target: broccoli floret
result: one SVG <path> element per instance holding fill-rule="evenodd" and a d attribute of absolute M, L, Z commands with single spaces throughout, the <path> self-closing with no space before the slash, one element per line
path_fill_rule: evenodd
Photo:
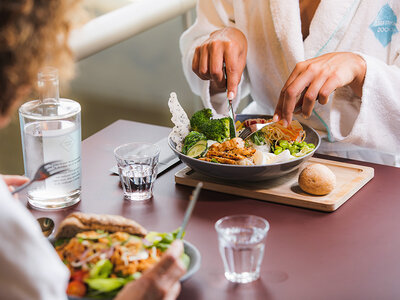
<path fill-rule="evenodd" d="M 200 132 L 204 134 L 207 139 L 217 141 L 221 143 L 230 138 L 231 129 L 230 128 L 233 124 L 230 118 L 227 117 L 219 119 L 211 119 L 212 115 L 211 109 L 204 109 L 195 113 L 192 117 L 190 121 L 191 127 L 192 130 Z"/>
<path fill-rule="evenodd" d="M 185 138 L 182 150 L 182 153 L 186 155 L 189 149 L 199 141 L 202 140 L 207 140 L 207 137 L 203 134 L 199 132 L 195 131 L 191 131 Z"/>
<path fill-rule="evenodd" d="M 211 109 L 207 108 L 206 108 L 204 109 L 203 109 L 194 113 L 190 120 L 190 125 L 192 130 L 200 132 L 204 131 L 201 129 L 203 128 L 205 124 L 209 122 L 212 116 L 212 112 Z"/>
<path fill-rule="evenodd" d="M 230 118 L 224 117 L 226 118 L 217 119 L 213 119 L 207 124 L 203 130 L 203 132 L 209 140 L 214 140 L 221 143 L 230 138 Z"/>

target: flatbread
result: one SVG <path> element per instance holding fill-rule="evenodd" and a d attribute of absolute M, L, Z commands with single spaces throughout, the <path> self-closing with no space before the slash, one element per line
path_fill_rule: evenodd
<path fill-rule="evenodd" d="M 56 235 L 56 239 L 63 238 L 69 238 L 74 237 L 77 233 L 85 231 L 96 230 L 102 230 L 110 232 L 115 232 L 119 231 L 128 233 L 134 235 L 140 236 L 144 236 L 148 233 L 146 229 L 136 222 L 130 219 L 120 216 L 116 215 L 98 214 L 93 214 L 78 212 L 74 212 L 65 218 L 61 223 L 59 227 L 58 231 Z"/>
<path fill-rule="evenodd" d="M 174 126 L 171 133 L 170 133 L 169 137 L 176 145 L 176 149 L 180 152 L 182 151 L 182 147 L 185 137 L 189 134 L 190 130 L 190 121 L 186 113 L 178 101 L 176 93 L 172 92 L 170 96 L 168 103 L 169 108 L 172 115 L 171 121 L 174 123 Z"/>

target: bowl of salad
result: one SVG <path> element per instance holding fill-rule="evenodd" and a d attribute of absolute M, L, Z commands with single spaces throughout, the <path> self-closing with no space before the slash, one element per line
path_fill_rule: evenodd
<path fill-rule="evenodd" d="M 132 220 L 120 216 L 89 214 L 80 213 L 76 212 L 68 216 L 62 223 L 53 244 L 60 258 L 70 271 L 70 279 L 67 290 L 69 299 L 111 299 L 122 289 L 124 285 L 141 277 L 143 272 L 150 268 L 160 260 L 163 253 L 177 237 L 178 229 L 172 232 L 149 232 Z M 196 247 L 184 240 L 184 250 L 181 259 L 187 270 L 180 280 L 184 281 L 194 274 L 200 267 L 200 254 Z"/>
<path fill-rule="evenodd" d="M 261 181 L 279 177 L 294 171 L 313 155 L 320 145 L 321 139 L 315 130 L 295 120 L 286 128 L 279 122 L 270 126 L 266 126 L 260 131 L 254 134 L 250 138 L 245 140 L 235 137 L 235 127 L 237 137 L 243 129 L 255 123 L 266 123 L 273 117 L 268 115 L 258 115 L 240 114 L 236 115 L 236 123 L 234 127 L 230 118 L 213 118 L 212 114 L 210 109 L 204 109 L 197 112 L 189 119 L 190 123 L 188 132 L 181 140 L 181 145 L 178 139 L 173 137 L 172 132 L 169 137 L 169 146 L 180 159 L 184 163 L 194 170 L 205 175 L 221 179 L 239 181 Z"/>

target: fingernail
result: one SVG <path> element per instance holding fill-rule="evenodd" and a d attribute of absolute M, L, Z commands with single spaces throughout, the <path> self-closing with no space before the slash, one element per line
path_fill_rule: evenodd
<path fill-rule="evenodd" d="M 277 122 L 279 119 L 277 114 L 274 114 L 273 118 L 273 122 Z"/>
<path fill-rule="evenodd" d="M 303 114 L 305 113 L 302 113 L 302 116 L 304 119 L 308 119 L 309 117 L 310 116 Z"/>
<path fill-rule="evenodd" d="M 288 125 L 288 123 L 286 119 L 283 119 L 283 126 L 286 128 Z"/>
<path fill-rule="evenodd" d="M 229 92 L 227 97 L 228 97 L 229 100 L 233 100 L 234 98 L 234 93 L 233 92 Z"/>

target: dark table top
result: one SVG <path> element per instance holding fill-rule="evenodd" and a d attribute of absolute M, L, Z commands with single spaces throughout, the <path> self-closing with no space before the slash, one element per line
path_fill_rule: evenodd
<path fill-rule="evenodd" d="M 400 299 L 400 214 L 400 169 L 387 166 L 339 159 L 345 161 L 370 166 L 375 169 L 375 177 L 335 212 L 327 213 L 288 206 L 203 190 L 186 231 L 186 239 L 200 250 L 202 257 L 201 269 L 191 278 L 183 283 L 180 299 L 377 299 Z M 119 120 L 85 140 L 82 147 L 82 201 L 74 207 L 55 212 L 31 210 L 35 216 L 51 216 L 58 223 L 68 214 L 74 211 L 97 213 L 119 214 L 134 219 L 149 229 L 159 231 L 171 231 L 180 226 L 192 188 L 175 184 L 173 175 L 185 165 L 180 164 L 159 177 L 155 182 L 153 199 L 145 204 L 132 203 L 123 199 L 118 176 L 110 175 L 109 168 L 114 165 L 113 149 L 123 143 L 135 141 L 155 142 L 168 135 L 170 128 Z M 213 224 L 221 217 L 233 214 L 252 214 L 264 217 L 269 221 L 271 228 L 267 238 L 266 251 L 261 270 L 261 278 L 255 282 L 241 285 L 229 283 L 224 277 L 222 262 L 218 251 L 217 236 Z"/>

